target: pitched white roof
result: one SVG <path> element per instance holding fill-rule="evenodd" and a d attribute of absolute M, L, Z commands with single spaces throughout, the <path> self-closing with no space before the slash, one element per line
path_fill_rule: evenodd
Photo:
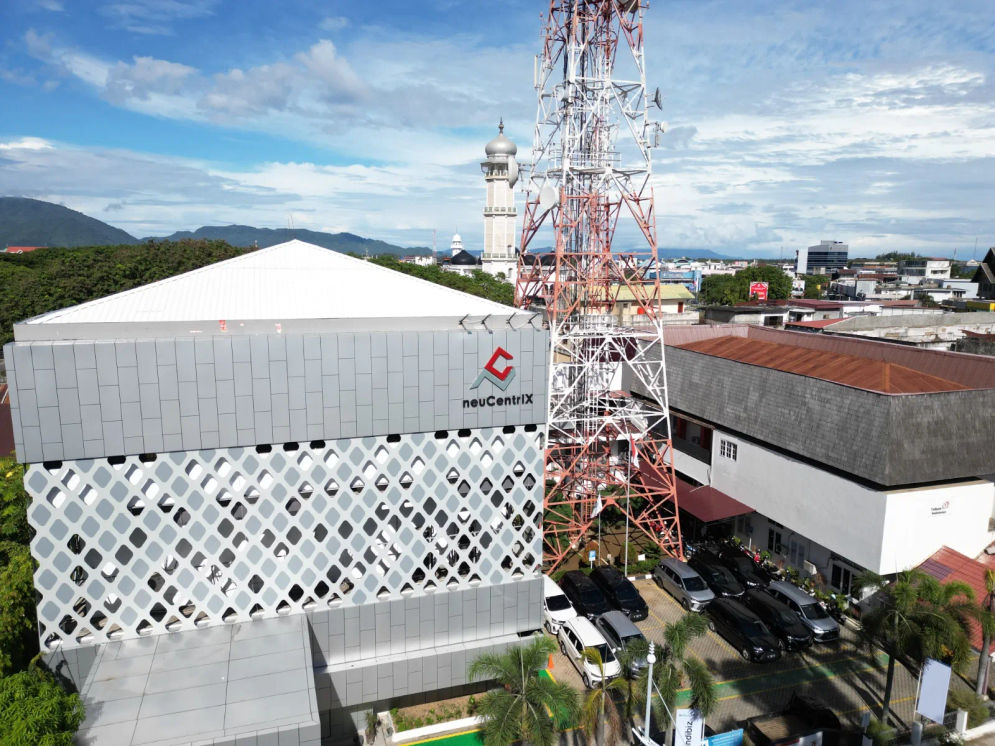
<path fill-rule="evenodd" d="M 91 325 L 128 324 L 151 328 L 163 324 L 197 326 L 195 322 L 210 322 L 190 331 L 214 332 L 222 319 L 230 331 L 236 331 L 231 322 L 324 320 L 346 328 L 450 328 L 465 317 L 479 320 L 488 316 L 496 322 L 517 318 L 516 327 L 532 316 L 520 310 L 429 282 L 299 240 L 292 240 L 137 288 L 36 317 L 15 326 L 18 338 L 53 338 L 43 327 L 59 326 L 64 338 L 77 336 L 67 325 Z"/>

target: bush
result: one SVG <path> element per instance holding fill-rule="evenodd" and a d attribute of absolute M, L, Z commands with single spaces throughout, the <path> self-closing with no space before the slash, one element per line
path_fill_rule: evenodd
<path fill-rule="evenodd" d="M 32 667 L 28 670 L 0 679 L 0 746 L 71 746 L 74 734 L 84 718 L 84 708 L 78 695 L 66 693 L 45 669 Z"/>
<path fill-rule="evenodd" d="M 894 741 L 897 730 L 876 719 L 872 719 L 866 729 L 865 733 L 872 741 L 875 746 L 886 746 Z"/>
<path fill-rule="evenodd" d="M 947 701 L 948 709 L 956 709 L 968 711 L 968 727 L 973 728 L 987 721 L 990 715 L 987 704 L 972 691 L 968 689 L 955 688 L 949 692 Z"/>

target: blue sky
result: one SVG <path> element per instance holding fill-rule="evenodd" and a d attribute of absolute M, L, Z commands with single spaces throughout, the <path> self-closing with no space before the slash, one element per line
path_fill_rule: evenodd
<path fill-rule="evenodd" d="M 470 249 L 481 247 L 483 188 L 478 162 L 500 116 L 527 161 L 536 107 L 531 74 L 544 3 L 539 0 L 437 0 L 367 3 L 240 0 L 21 0 L 0 5 L 0 193 L 58 201 L 142 237 L 226 222 L 352 232 L 408 245 L 428 245 L 436 228 L 441 246 L 458 227 Z M 649 85 L 662 88 L 668 131 L 654 157 L 659 245 L 778 256 L 825 238 L 848 241 L 856 255 L 906 249 L 965 257 L 995 243 L 995 21 L 990 0 L 863 2 L 655 0 L 647 14 L 647 62 Z"/>

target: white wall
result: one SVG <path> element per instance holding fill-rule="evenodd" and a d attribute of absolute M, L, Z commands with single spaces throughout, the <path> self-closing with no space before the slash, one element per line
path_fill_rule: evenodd
<path fill-rule="evenodd" d="M 986 547 L 988 536 L 988 522 L 995 498 L 995 483 L 984 481 L 970 481 L 948 486 L 886 492 L 876 490 L 716 430 L 713 439 L 710 480 L 700 479 L 773 520 L 864 567 L 887 575 L 918 564 L 945 544 L 972 557 Z M 723 438 L 738 445 L 736 462 L 719 454 Z M 691 475 L 687 456 L 677 453 L 675 467 Z M 949 502 L 946 512 L 932 516 L 930 508 Z M 754 542 L 766 543 L 766 534 L 754 537 Z"/>

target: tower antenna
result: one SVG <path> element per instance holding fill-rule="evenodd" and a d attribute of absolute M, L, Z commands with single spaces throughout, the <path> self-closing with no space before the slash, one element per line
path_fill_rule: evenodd
<path fill-rule="evenodd" d="M 665 375 L 659 263 L 651 173 L 651 148 L 657 145 L 663 126 L 649 120 L 645 78 L 643 17 L 646 3 L 639 0 L 550 0 L 535 68 L 538 103 L 531 164 L 528 169 L 516 295 L 517 306 L 543 312 L 550 330 L 552 350 L 548 405 L 543 533 L 545 565 L 550 570 L 579 547 L 601 511 L 613 506 L 669 555 L 682 556 Z M 612 241 L 620 221 L 635 227 L 640 249 L 614 250 Z M 542 227 L 552 228 L 553 256 L 541 257 L 537 237 Z M 621 392 L 623 372 L 641 385 L 647 399 L 632 397 Z M 634 305 L 632 314 L 619 304 L 620 296 Z"/>

